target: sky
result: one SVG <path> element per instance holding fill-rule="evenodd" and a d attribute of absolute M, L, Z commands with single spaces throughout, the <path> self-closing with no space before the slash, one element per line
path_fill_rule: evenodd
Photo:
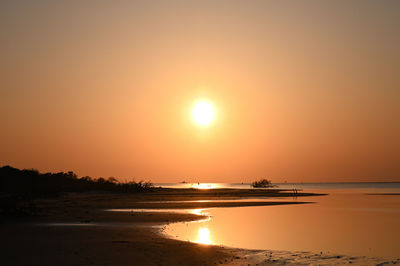
<path fill-rule="evenodd" d="M 54 1 L 2 0 L 0 4 L 0 165 L 10 165 L 20 168 L 34 168 L 44 172 L 73 171 L 80 176 L 129 178 L 149 180 L 156 182 L 249 182 L 265 177 L 275 182 L 400 181 L 400 1 L 377 0 L 293 1 L 219 0 L 187 1 Z M 202 127 L 194 123 L 191 113 L 194 103 L 205 98 L 215 109 L 215 118 L 209 126 Z"/>

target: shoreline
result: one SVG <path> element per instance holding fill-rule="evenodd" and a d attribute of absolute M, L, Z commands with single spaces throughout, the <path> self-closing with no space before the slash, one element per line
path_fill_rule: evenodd
<path fill-rule="evenodd" d="M 34 200 L 38 212 L 36 217 L 10 220 L 0 224 L 0 229 L 4 239 L 0 247 L 4 253 L 3 258 L 4 265 L 24 265 L 29 264 L 52 265 L 56 263 L 62 265 L 179 265 L 278 265 L 341 264 L 350 262 L 361 265 L 384 262 L 385 260 L 360 257 L 336 256 L 329 254 L 317 254 L 309 252 L 273 251 L 265 250 L 253 250 L 201 244 L 173 239 L 162 232 L 165 227 L 172 223 L 200 220 L 206 217 L 195 214 L 174 212 L 110 212 L 104 210 L 136 206 L 153 208 L 156 204 L 158 209 L 164 203 L 140 203 L 144 200 L 149 201 L 178 199 L 185 200 L 245 198 L 257 194 L 260 199 L 271 197 L 280 192 L 226 191 L 187 191 L 175 189 L 153 193 L 130 194 L 92 193 L 68 193 L 59 198 Z M 249 202 L 182 202 L 180 209 L 257 206 L 288 204 L 287 200 L 270 202 L 252 201 Z M 304 193 L 308 196 L 316 196 L 321 194 Z M 164 204 L 164 210 L 172 207 Z M 293 202 L 298 205 L 304 202 Z M 56 226 L 61 223 L 65 225 Z"/>

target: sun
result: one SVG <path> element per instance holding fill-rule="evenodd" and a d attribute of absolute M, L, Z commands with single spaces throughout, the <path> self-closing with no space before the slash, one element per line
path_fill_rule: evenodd
<path fill-rule="evenodd" d="M 192 115 L 195 122 L 197 124 L 201 126 L 206 126 L 212 123 L 213 119 L 214 121 L 215 114 L 213 106 L 209 101 L 203 100 L 195 103 L 192 111 Z"/>

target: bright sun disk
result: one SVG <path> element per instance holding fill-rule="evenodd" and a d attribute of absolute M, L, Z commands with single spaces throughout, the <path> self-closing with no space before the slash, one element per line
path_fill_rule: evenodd
<path fill-rule="evenodd" d="M 214 113 L 214 109 L 211 103 L 207 101 L 201 101 L 199 102 L 198 102 L 194 105 L 192 113 L 194 121 L 199 125 L 202 126 L 206 126 L 210 124 L 214 119 L 215 114 Z"/>

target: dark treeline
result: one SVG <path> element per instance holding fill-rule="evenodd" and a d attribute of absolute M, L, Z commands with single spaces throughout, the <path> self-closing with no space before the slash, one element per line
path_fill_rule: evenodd
<path fill-rule="evenodd" d="M 24 198 L 50 197 L 57 196 L 64 192 L 79 192 L 100 191 L 121 192 L 132 193 L 143 192 L 151 190 L 152 186 L 151 182 L 145 182 L 141 181 L 137 182 L 127 182 L 121 183 L 112 177 L 106 179 L 101 177 L 95 179 L 87 176 L 85 177 L 78 178 L 76 174 L 71 171 L 66 173 L 65 172 L 53 173 L 39 173 L 39 171 L 33 169 L 29 170 L 26 169 L 22 170 L 8 166 L 4 166 L 0 168 L 0 193 L 2 197 L 10 197 L 8 196 Z"/>

